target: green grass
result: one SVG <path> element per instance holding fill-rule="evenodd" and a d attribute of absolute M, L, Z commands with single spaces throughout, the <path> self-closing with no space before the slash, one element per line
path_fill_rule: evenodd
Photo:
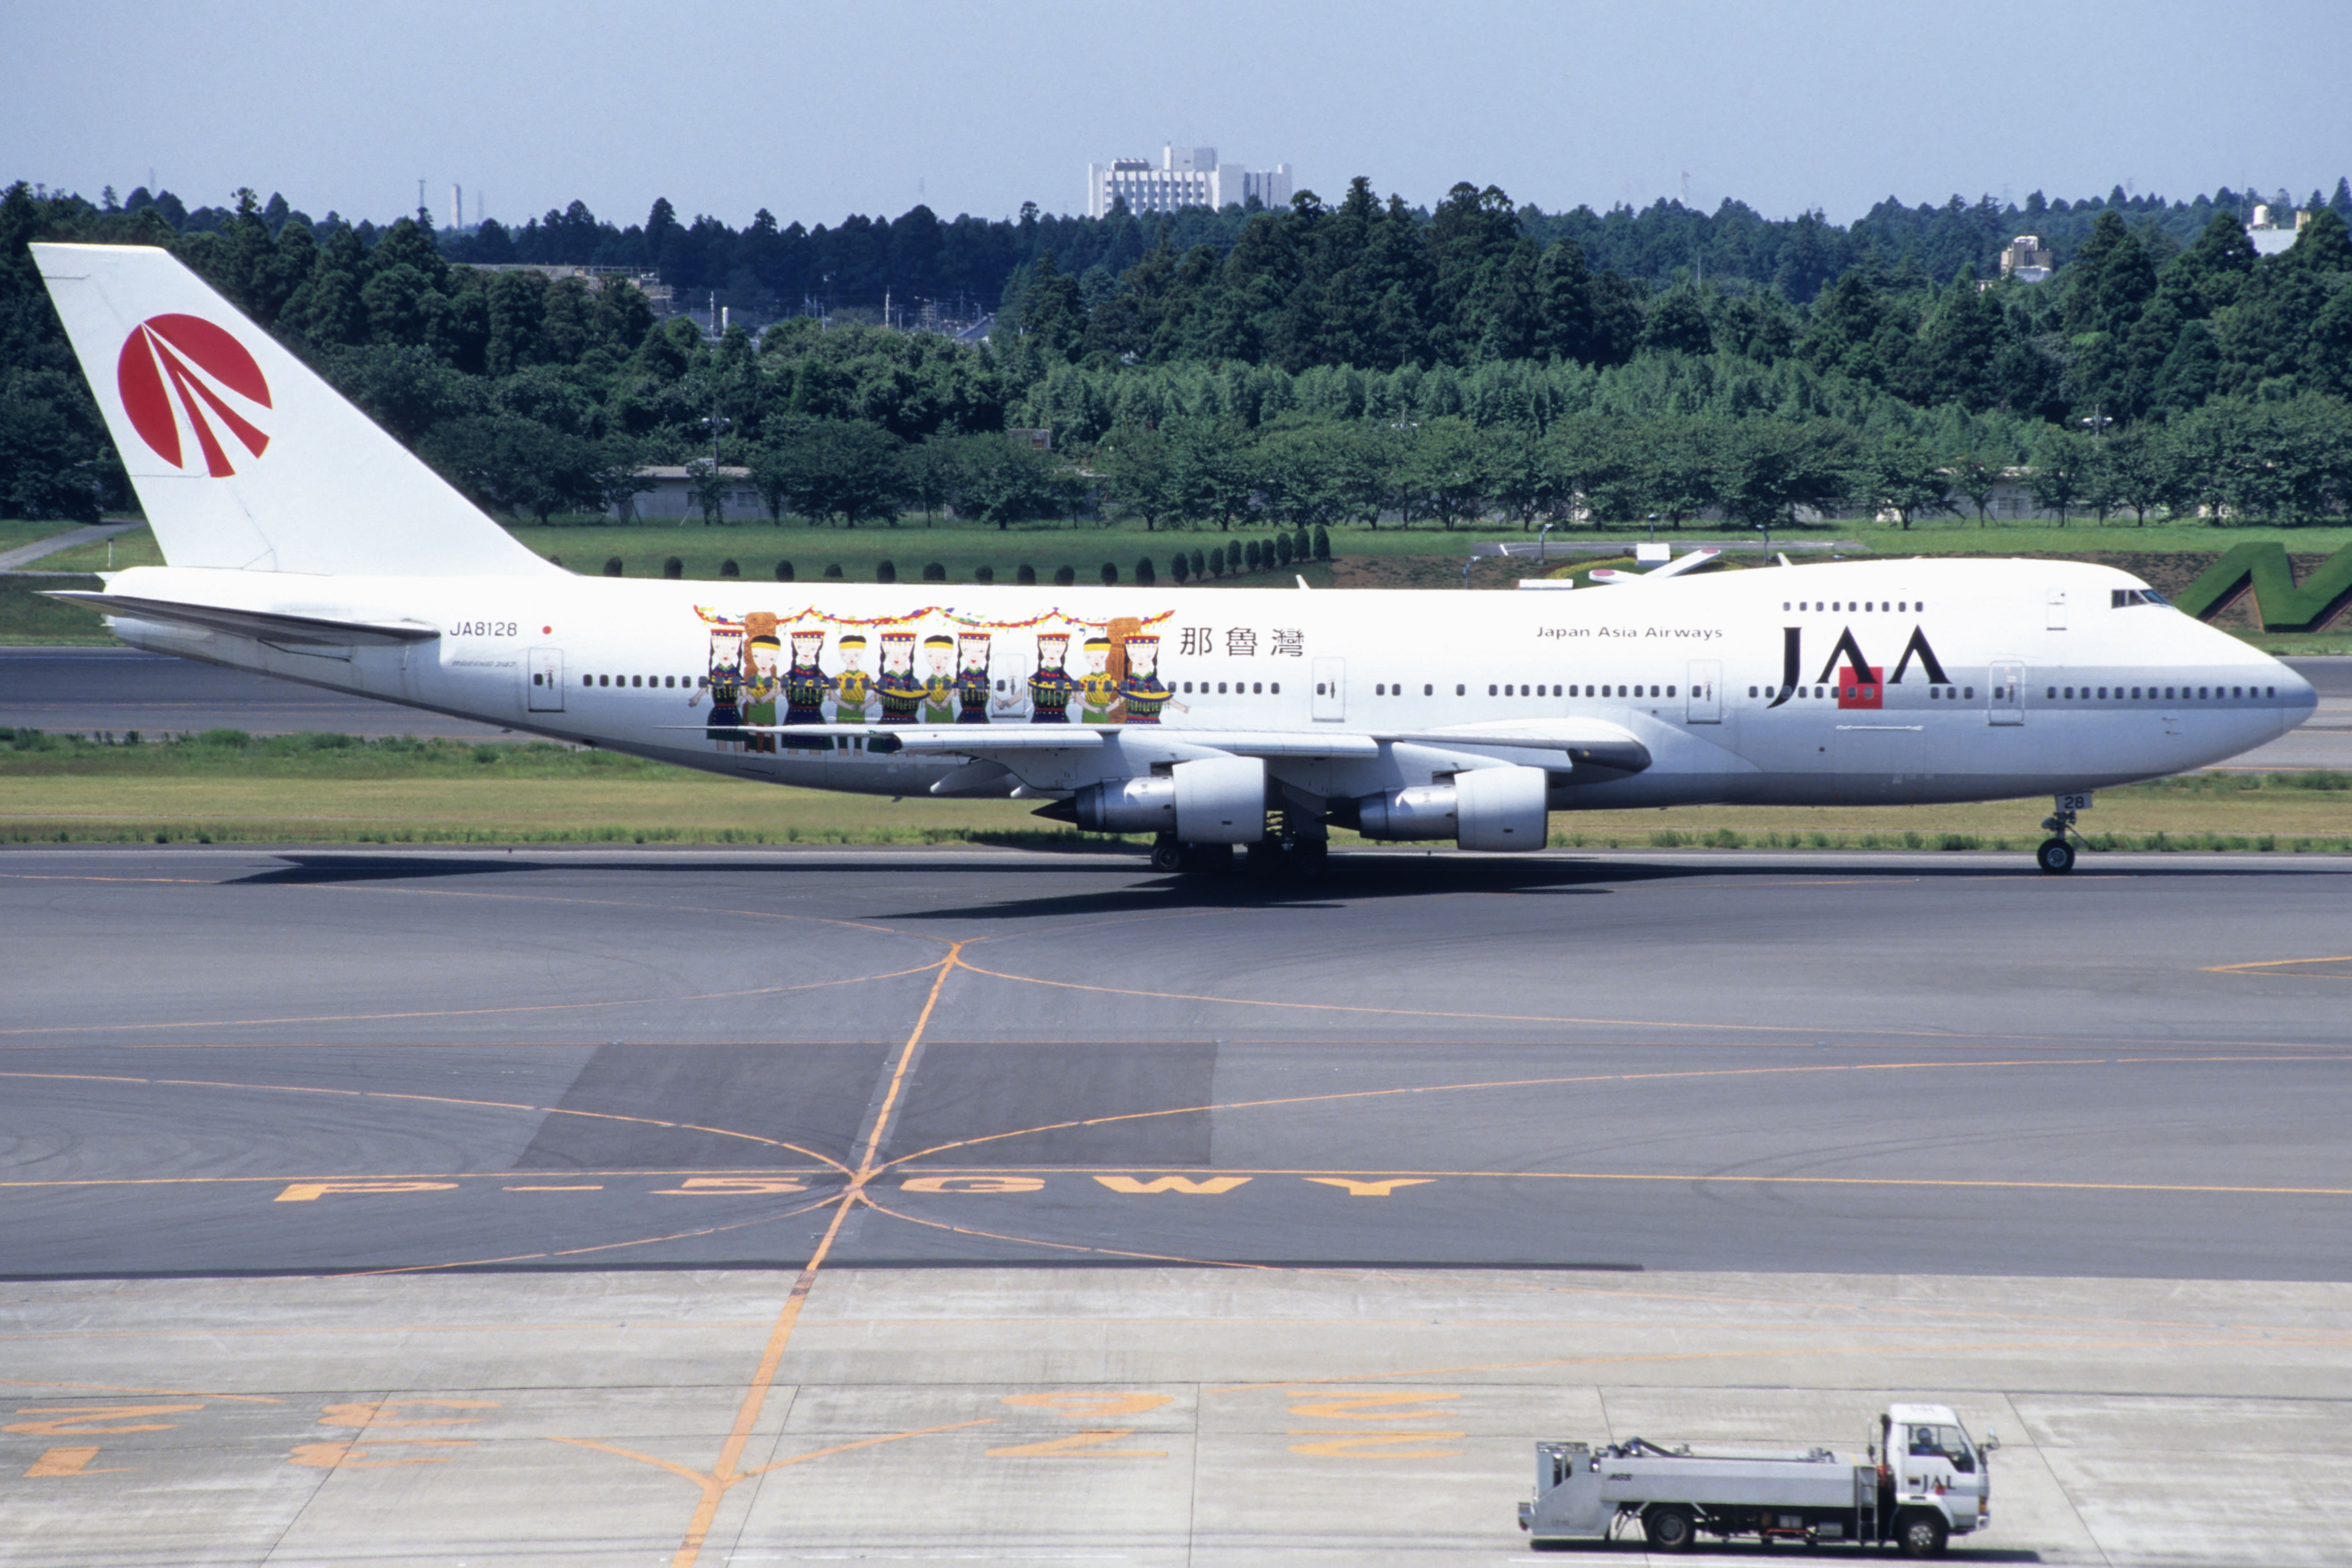
<path fill-rule="evenodd" d="M 104 630 L 100 617 L 92 610 L 43 597 L 45 591 L 66 589 L 95 590 L 100 586 L 98 577 L 65 578 L 0 575 L 0 644 L 89 645 L 116 645 L 116 640 Z"/>
<path fill-rule="evenodd" d="M 1272 528 L 1176 525 L 1148 531 L 1134 523 L 1029 522 L 1003 529 L 943 519 L 929 527 L 915 514 L 895 527 L 870 524 L 856 528 L 743 521 L 714 528 L 699 524 L 614 526 L 587 519 L 509 525 L 518 540 L 576 571 L 595 576 L 608 557 L 619 555 L 629 577 L 659 577 L 665 558 L 677 556 L 688 578 L 717 580 L 722 560 L 734 559 L 743 578 L 771 580 L 778 559 L 791 559 L 801 580 L 820 580 L 827 565 L 839 564 L 849 580 L 872 581 L 875 564 L 889 559 L 904 580 L 916 580 L 925 563 L 938 560 L 955 581 L 970 581 L 974 569 L 988 565 L 1003 583 L 1025 561 L 1049 581 L 1054 568 L 1067 563 L 1087 582 L 1108 559 L 1127 581 L 1139 557 L 1150 556 L 1164 582 L 1172 552 L 1271 538 Z M 1890 525 L 1848 521 L 1773 532 L 1777 543 L 1854 541 L 1872 555 L 2219 551 L 2248 541 L 2276 540 L 2295 554 L 2328 554 L 2352 544 L 2352 527 L 2221 528 L 2198 523 L 2128 524 L 1991 524 L 1947 517 L 1920 522 L 1907 532 Z M 1329 529 L 1335 558 L 1465 558 L 1479 542 L 1536 538 L 1506 522 L 1465 527 L 1450 532 L 1431 522 L 1406 528 Z M 1619 544 L 1646 537 L 1645 524 L 1554 528 L 1551 542 L 1562 545 Z M 142 528 L 116 536 L 114 559 L 118 567 L 163 564 L 151 533 Z M 1761 539 L 1753 531 L 1696 522 L 1681 530 L 1660 527 L 1656 537 L 1671 545 L 1731 538 Z M 102 541 L 43 559 L 42 570 L 104 570 L 108 546 Z M 61 531 L 66 525 L 0 522 L 0 549 Z M 1580 553 L 1575 564 L 1585 569 L 1596 559 Z"/>
<path fill-rule="evenodd" d="M 128 735 L 105 743 L 0 727 L 0 842 L 208 842 L 1010 844 L 1044 848 L 1097 848 L 1141 841 L 1087 834 L 1035 818 L 1033 802 L 860 797 L 730 779 L 603 752 L 530 743 L 303 736 L 260 738 L 226 730 L 142 745 Z M 1552 843 L 1560 848 L 1824 848 L 1934 850 L 2030 848 L 2046 800 L 1945 807 L 1727 808 L 1555 814 Z M 2352 774 L 2198 775 L 2102 793 L 2083 822 L 2093 848 L 2352 851 Z"/>

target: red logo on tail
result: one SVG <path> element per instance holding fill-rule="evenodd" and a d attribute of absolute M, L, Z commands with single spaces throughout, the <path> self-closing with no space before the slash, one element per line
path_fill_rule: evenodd
<path fill-rule="evenodd" d="M 132 330 L 122 347 L 118 367 L 118 386 L 129 420 L 147 444 L 170 465 L 184 467 L 181 425 L 172 404 L 176 397 L 211 477 L 226 477 L 236 471 L 215 425 L 226 429 L 257 459 L 268 444 L 269 437 L 227 404 L 222 389 L 264 409 L 272 407 L 268 383 L 252 354 L 228 331 L 208 320 L 182 313 L 152 316 Z"/>

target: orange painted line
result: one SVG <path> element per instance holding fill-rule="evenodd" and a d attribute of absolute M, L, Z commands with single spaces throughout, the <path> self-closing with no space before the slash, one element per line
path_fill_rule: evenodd
<path fill-rule="evenodd" d="M 950 975 L 958 965 L 963 943 L 950 943 L 914 1025 L 898 1053 L 887 1088 L 866 1136 L 851 1187 L 831 1199 L 835 1209 L 828 1227 L 797 1277 L 775 1321 L 713 1470 L 672 1563 L 672 1568 L 694 1568 L 708 1538 L 725 1489 L 749 1475 L 739 1470 L 741 1456 L 775 1381 L 806 1302 L 853 1207 L 868 1201 L 864 1187 L 877 1169 L 876 1157 Z"/>
<path fill-rule="evenodd" d="M 345 1271 L 320 1276 L 324 1278 L 354 1279 L 447 1270 L 586 1255 L 725 1233 L 790 1218 L 838 1199 L 837 1195 L 779 1213 L 758 1216 L 748 1219 L 660 1235 L 531 1253 Z"/>
<path fill-rule="evenodd" d="M 1680 1070 L 1637 1073 L 1607 1073 L 1352 1091 L 1164 1109 L 1070 1121 L 950 1142 L 900 1156 L 889 1163 L 895 1167 L 940 1153 L 1045 1132 L 1159 1117 L 1368 1099 L 1623 1082 L 1897 1070 L 1954 1070 L 1969 1067 L 2018 1066 L 2030 1067 L 2100 1064 L 2105 1058 L 2083 1058 L 1965 1062 L 1945 1061 L 1897 1063 L 1822 1063 L 1800 1066 Z"/>
<path fill-rule="evenodd" d="M 0 1079 L 80 1081 L 173 1087 L 196 1087 L 234 1092 L 278 1092 L 409 1101 L 520 1112 L 539 1115 L 566 1115 L 708 1133 L 792 1151 L 842 1174 L 850 1174 L 843 1163 L 819 1152 L 789 1142 L 733 1130 L 615 1113 L 588 1112 L 575 1109 L 383 1091 L 366 1091 L 303 1085 L 241 1083 L 230 1081 L 182 1080 L 126 1075 L 72 1074 L 0 1071 Z M 18 1184 L 0 1182 L 0 1187 Z"/>
<path fill-rule="evenodd" d="M 2352 955 L 2245 962 L 2218 966 L 2207 967 L 2205 972 L 2219 973 L 2235 973 L 2315 964 L 2352 963 Z"/>
<path fill-rule="evenodd" d="M 1944 1033 L 1948 1031 L 1822 1030 L 1796 1025 L 1781 1026 L 1713 1023 L 1597 1017 L 1507 1014 L 1416 1009 L 1380 1008 L 1348 1004 L 1263 999 L 1152 991 L 1129 988 L 1108 987 L 1003 973 L 980 967 L 966 961 L 960 966 L 976 974 L 1013 982 L 1099 994 L 1242 1007 L 1481 1021 L 1540 1023 L 1774 1034 L 1835 1033 L 1882 1033 L 1901 1036 Z"/>
<path fill-rule="evenodd" d="M 310 1181 L 501 1180 L 517 1176 L 560 1174 L 506 1171 L 502 1172 L 415 1172 L 326 1174 L 308 1172 L 272 1176 L 236 1176 L 175 1177 L 61 1178 L 0 1181 L 0 1190 L 16 1188 L 189 1185 L 280 1185 Z M 781 1176 L 824 1176 L 827 1172 L 819 1166 L 788 1166 L 656 1168 L 567 1172 L 563 1176 L 622 1177 L 663 1180 L 702 1176 L 758 1178 Z"/>
<path fill-rule="evenodd" d="M 743 1472 L 740 1479 L 748 1479 L 845 1452 L 946 1432 L 986 1425 L 999 1424 L 1003 1418 L 986 1417 L 854 1441 L 814 1451 Z"/>
<path fill-rule="evenodd" d="M 47 1026 L 0 1030 L 0 1036 L 14 1037 L 220 1028 L 247 1028 L 282 1025 L 498 1016 L 650 1006 L 669 1006 L 716 999 L 739 999 L 884 980 L 923 972 L 932 967 L 925 964 L 905 969 L 803 984 L 716 992 L 488 1008 L 434 1009 L 348 1015 L 306 1015 L 288 1017 L 146 1023 L 95 1023 L 75 1026 Z"/>

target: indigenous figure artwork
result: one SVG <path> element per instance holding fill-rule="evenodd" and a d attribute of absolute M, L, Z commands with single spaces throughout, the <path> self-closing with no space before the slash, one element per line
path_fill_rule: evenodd
<path fill-rule="evenodd" d="M 821 725 L 825 722 L 824 703 L 835 684 L 821 665 L 824 632 L 822 627 L 795 626 L 791 633 L 792 661 L 782 679 L 786 705 L 782 723 L 791 727 Z M 831 737 L 793 737 L 788 744 L 797 749 L 831 750 Z"/>
<path fill-rule="evenodd" d="M 706 681 L 687 699 L 689 709 L 698 705 L 707 688 L 712 706 L 706 722 L 705 737 L 721 751 L 734 750 L 743 741 L 741 700 L 745 632 L 740 627 L 714 626 L 710 632 Z"/>
<path fill-rule="evenodd" d="M 982 619 L 949 606 L 933 605 L 869 617 L 839 616 L 812 606 L 790 612 L 696 610 L 709 637 L 708 676 L 688 700 L 691 707 L 709 699 L 704 737 L 724 750 L 840 752 L 845 760 L 867 754 L 859 737 L 791 733 L 818 726 L 987 724 L 999 722 L 1102 726 L 1160 723 L 1168 710 L 1184 711 L 1160 674 L 1160 633 L 1173 612 L 1093 620 L 1056 609 L 1017 619 Z M 1033 673 L 997 674 L 997 656 L 1017 668 L 1034 644 Z M 1066 666 L 1072 643 L 1079 643 L 1082 674 L 1073 675 Z"/>
<path fill-rule="evenodd" d="M 745 618 L 746 644 L 745 681 L 741 703 L 742 723 L 750 727 L 775 726 L 781 646 L 776 632 L 776 618 L 772 612 L 754 612 Z M 742 749 L 753 752 L 772 752 L 776 748 L 773 736 L 755 727 L 741 731 Z"/>
<path fill-rule="evenodd" d="M 920 720 L 925 725 L 945 725 L 956 722 L 956 639 L 944 633 L 931 633 L 922 638 L 922 651 L 925 665 L 919 686 L 922 695 Z"/>
<path fill-rule="evenodd" d="M 1122 643 L 1127 671 L 1119 685 L 1124 706 L 1124 722 L 1128 725 L 1159 725 L 1165 707 L 1187 712 L 1187 706 L 1176 700 L 1171 691 L 1160 681 L 1157 671 L 1160 640 L 1156 635 L 1138 633 L 1127 636 Z"/>
<path fill-rule="evenodd" d="M 911 725 L 918 722 L 925 694 L 924 684 L 914 675 L 916 635 L 912 631 L 884 632 L 881 636 L 882 669 L 877 685 L 881 702 L 881 722 L 889 725 Z"/>
<path fill-rule="evenodd" d="M 985 632 L 965 632 L 959 634 L 959 670 L 956 687 L 959 706 L 956 721 L 961 724 L 989 724 L 990 673 L 992 636 Z"/>
<path fill-rule="evenodd" d="M 1079 684 L 1067 674 L 1065 665 L 1070 636 L 1067 632 L 1041 632 L 1036 639 L 1037 667 L 1028 681 L 1032 724 L 1067 724 L 1069 698 Z"/>
<path fill-rule="evenodd" d="M 1115 651 L 1111 637 L 1105 635 L 1087 638 L 1083 649 L 1083 672 L 1078 683 L 1081 695 L 1081 722 L 1090 726 L 1118 724 L 1120 677 L 1109 668 Z"/>
<path fill-rule="evenodd" d="M 838 638 L 839 673 L 835 678 L 835 700 L 834 721 L 837 723 L 866 722 L 872 692 L 872 679 L 863 666 L 868 641 L 862 633 L 847 632 Z"/>

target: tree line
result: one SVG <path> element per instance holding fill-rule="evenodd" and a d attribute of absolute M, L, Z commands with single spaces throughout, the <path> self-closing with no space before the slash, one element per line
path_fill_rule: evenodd
<path fill-rule="evenodd" d="M 1917 266 L 1868 256 L 1808 303 L 1709 276 L 1652 290 L 1590 263 L 1573 236 L 1539 246 L 1502 193 L 1460 185 L 1426 220 L 1357 182 L 1336 208 L 1311 199 L 1246 215 L 1230 249 L 1156 238 L 1118 276 L 1066 270 L 1051 249 L 1015 267 L 990 343 L 800 318 L 710 340 L 687 319 L 666 319 L 630 285 L 454 265 L 427 225 L 404 218 L 367 239 L 348 224 L 319 229 L 245 193 L 224 222 L 178 233 L 156 204 L 110 208 L 16 184 L 0 197 L 0 507 L 16 516 L 89 517 L 130 497 L 25 247 L 38 237 L 167 245 L 482 505 L 539 517 L 601 509 L 631 494 L 639 466 L 708 459 L 753 469 L 772 512 L 857 524 L 910 507 L 1004 521 L 1118 507 L 1150 522 L 1354 517 L 1460 523 L 1476 516 L 1685 517 L 1862 506 L 1915 515 L 1890 474 L 1959 475 L 1967 463 L 2094 474 L 2197 458 L 2228 514 L 2299 518 L 2344 506 L 2347 486 L 2303 452 L 2335 428 L 2352 389 L 2352 238 L 2325 204 L 2286 254 L 2259 259 L 2234 217 L 2218 213 L 2184 246 L 2107 207 L 2093 215 L 2074 262 L 2045 285 L 1930 279 Z M 1050 431 L 1051 458 L 1002 438 L 1005 428 Z"/>

